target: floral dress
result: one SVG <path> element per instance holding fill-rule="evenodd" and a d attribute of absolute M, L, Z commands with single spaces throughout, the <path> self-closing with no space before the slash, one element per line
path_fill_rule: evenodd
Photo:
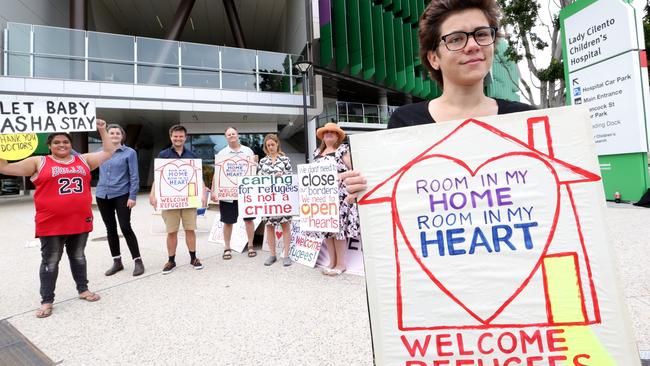
<path fill-rule="evenodd" d="M 333 237 L 337 240 L 345 240 L 349 238 L 359 238 L 359 217 L 356 203 L 349 204 L 344 201 L 348 194 L 343 181 L 339 181 L 339 209 L 340 213 L 339 218 L 339 233 L 323 233 L 325 238 Z M 338 173 L 342 173 L 348 170 L 342 158 L 349 152 L 349 146 L 346 144 L 341 144 L 335 152 L 329 154 L 321 155 L 319 149 L 315 150 L 314 154 L 315 158 L 315 162 L 323 163 L 326 159 L 334 160 L 337 166 Z"/>
<path fill-rule="evenodd" d="M 258 165 L 257 175 L 275 175 L 279 174 L 283 175 L 292 174 L 292 169 L 291 162 L 289 157 L 282 155 L 278 155 L 274 163 L 271 157 L 267 156 L 261 159 Z M 266 222 L 266 225 L 276 225 L 291 221 L 292 217 L 290 216 L 278 216 L 276 217 L 262 217 L 261 219 Z"/>

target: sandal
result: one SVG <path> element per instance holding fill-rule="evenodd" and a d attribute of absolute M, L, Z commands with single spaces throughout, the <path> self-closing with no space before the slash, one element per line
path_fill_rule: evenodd
<path fill-rule="evenodd" d="M 226 249 L 223 251 L 222 258 L 224 260 L 230 260 L 232 257 L 232 250 L 230 249 Z"/>
<path fill-rule="evenodd" d="M 254 248 L 250 247 L 249 246 L 248 253 L 248 257 L 251 258 L 256 257 L 257 255 L 257 253 Z"/>
<path fill-rule="evenodd" d="M 53 310 L 53 306 L 50 305 L 49 307 L 41 308 L 36 311 L 35 316 L 40 319 L 50 317 L 48 316 L 52 315 Z"/>
<path fill-rule="evenodd" d="M 84 300 L 90 302 L 95 302 L 99 300 L 100 300 L 101 297 L 97 294 L 89 291 L 84 292 L 85 295 L 81 294 L 79 294 L 79 299 Z"/>
<path fill-rule="evenodd" d="M 330 271 L 325 274 L 333 277 L 338 276 L 340 275 L 346 271 L 346 269 L 342 269 L 334 268 L 335 269 L 330 269 Z"/>

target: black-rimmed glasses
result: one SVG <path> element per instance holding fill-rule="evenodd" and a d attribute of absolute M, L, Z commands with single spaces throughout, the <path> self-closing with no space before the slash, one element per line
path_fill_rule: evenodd
<path fill-rule="evenodd" d="M 463 49 L 467 44 L 469 37 L 471 35 L 479 46 L 487 46 L 494 43 L 496 37 L 497 27 L 485 26 L 487 27 L 477 27 L 474 31 L 470 32 L 457 31 L 457 32 L 450 33 L 441 37 L 441 40 L 449 51 L 458 51 Z"/>

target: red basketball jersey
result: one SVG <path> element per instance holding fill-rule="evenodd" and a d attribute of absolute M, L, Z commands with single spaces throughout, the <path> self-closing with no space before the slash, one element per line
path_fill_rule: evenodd
<path fill-rule="evenodd" d="M 90 169 L 84 158 L 78 155 L 73 157 L 71 161 L 67 163 L 58 162 L 49 156 L 42 158 L 41 168 L 37 176 L 31 180 L 36 188 L 34 196 L 36 213 L 35 217 L 36 237 L 46 236 L 78 234 L 92 231 L 93 227 L 92 223 L 93 219 L 91 206 L 92 202 L 90 182 L 91 178 Z"/>

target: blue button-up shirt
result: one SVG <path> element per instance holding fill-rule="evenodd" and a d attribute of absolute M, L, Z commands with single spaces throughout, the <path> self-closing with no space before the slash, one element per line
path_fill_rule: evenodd
<path fill-rule="evenodd" d="M 184 148 L 180 155 L 173 149 L 173 145 L 168 148 L 164 149 L 158 154 L 157 158 L 168 159 L 179 159 L 183 158 L 194 159 L 199 158 L 194 152 L 188 149 Z"/>
<path fill-rule="evenodd" d="M 115 151 L 111 158 L 100 166 L 99 171 L 99 181 L 96 188 L 96 197 L 104 199 L 110 199 L 124 195 L 128 193 L 131 200 L 136 200 L 136 196 L 139 189 L 139 180 L 137 156 L 135 150 L 127 146 L 123 145 Z"/>

